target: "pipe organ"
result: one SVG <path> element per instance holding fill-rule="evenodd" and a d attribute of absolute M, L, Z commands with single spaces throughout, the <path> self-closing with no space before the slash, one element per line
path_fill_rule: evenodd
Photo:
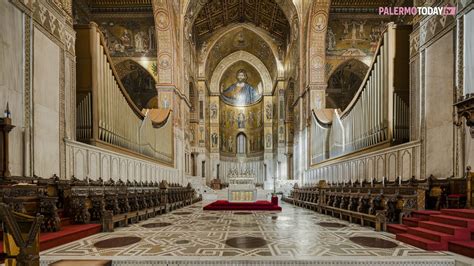
<path fill-rule="evenodd" d="M 363 149 L 380 145 L 407 142 L 409 137 L 408 70 L 408 40 L 409 28 L 401 27 L 391 23 L 381 38 L 368 72 L 351 102 L 344 111 L 332 110 L 332 120 L 324 121 L 318 117 L 322 110 L 313 110 L 311 163 L 316 164 L 328 159 L 348 154 Z"/>
<path fill-rule="evenodd" d="M 76 27 L 77 35 L 76 47 L 78 84 L 77 89 L 77 137 L 79 141 L 125 153 L 139 156 L 169 164 L 173 164 L 173 126 L 169 110 L 139 110 L 125 90 L 115 69 L 102 34 L 94 22 L 89 25 Z M 160 119 L 156 119 L 158 111 Z"/>

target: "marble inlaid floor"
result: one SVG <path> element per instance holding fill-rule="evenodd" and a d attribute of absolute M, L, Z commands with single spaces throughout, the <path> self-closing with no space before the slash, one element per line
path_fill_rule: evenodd
<path fill-rule="evenodd" d="M 174 257 L 187 258 L 220 257 L 247 258 L 294 259 L 324 257 L 352 258 L 373 257 L 387 258 L 404 257 L 434 259 L 444 259 L 452 257 L 448 252 L 430 252 L 396 241 L 393 235 L 385 232 L 375 232 L 371 227 L 364 227 L 284 203 L 282 212 L 202 211 L 203 202 L 123 228 L 118 228 L 112 233 L 100 233 L 41 253 L 42 260 L 50 260 L 64 258 L 96 258 L 101 255 L 105 258 L 123 258 L 128 256 L 158 259 Z"/>

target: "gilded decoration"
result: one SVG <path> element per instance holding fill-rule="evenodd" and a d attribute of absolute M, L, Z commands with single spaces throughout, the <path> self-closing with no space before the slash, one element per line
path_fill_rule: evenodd
<path fill-rule="evenodd" d="M 157 91 L 155 87 L 155 80 L 153 76 L 144 68 L 133 60 L 126 60 L 117 64 L 116 68 L 119 73 L 121 81 L 130 97 L 137 106 L 137 107 L 141 109 L 146 108 L 158 108 L 156 97 L 157 97 Z"/>
<path fill-rule="evenodd" d="M 327 31 L 326 43 L 327 55 L 332 56 L 348 56 L 352 57 L 357 56 L 361 57 L 373 55 L 377 47 L 379 39 L 386 27 L 387 22 L 379 19 L 364 19 L 362 18 L 358 19 L 347 16 L 349 17 L 338 18 L 330 20 L 329 27 Z"/>
<path fill-rule="evenodd" d="M 349 59 L 357 59 L 368 65 L 372 62 L 373 55 L 377 48 L 380 38 L 386 27 L 387 22 L 385 17 L 363 15 L 365 16 L 354 16 L 354 14 L 335 14 L 330 20 L 326 35 L 326 65 L 325 72 L 327 77 L 341 67 L 340 63 L 344 63 Z"/>
<path fill-rule="evenodd" d="M 262 99 L 262 83 L 256 70 L 246 62 L 240 61 L 234 64 L 227 69 L 223 76 L 220 92 L 221 92 L 221 98 L 225 103 L 236 106 L 245 106 L 254 104 Z"/>
<path fill-rule="evenodd" d="M 264 131 L 264 116 L 270 114 L 265 114 L 263 96 L 264 86 L 261 73 L 265 73 L 269 80 L 269 75 L 262 63 L 257 66 L 245 60 L 239 60 L 240 56 L 236 57 L 222 65 L 221 71 L 213 74 L 214 80 L 214 88 L 219 96 L 215 96 L 210 100 L 209 111 L 209 115 L 211 123 L 219 122 L 215 126 L 211 126 L 209 137 L 211 150 L 228 157 L 238 156 L 261 156 L 265 144 Z"/>
<path fill-rule="evenodd" d="M 202 63 L 205 61 L 207 73 L 211 73 L 214 71 L 221 60 L 228 55 L 238 51 L 245 51 L 256 56 L 261 61 L 262 61 L 266 68 L 269 69 L 272 76 L 276 78 L 277 68 L 276 56 L 273 52 L 267 41 L 258 34 L 251 30 L 244 27 L 238 27 L 227 32 L 216 41 L 211 48 L 209 46 L 209 40 L 202 43 L 199 49 Z M 205 60 L 205 58 L 208 53 L 213 55 Z"/>
<path fill-rule="evenodd" d="M 221 140 L 220 151 L 226 155 L 235 155 L 237 151 L 237 138 L 239 134 L 243 133 L 246 138 L 247 154 L 258 153 L 263 151 L 264 140 L 263 137 L 263 121 L 262 102 L 259 102 L 253 105 L 244 107 L 238 107 L 226 104 L 223 100 L 220 104 L 220 138 Z M 214 145 L 217 145 L 217 136 L 211 136 L 211 141 L 216 141 Z"/>
<path fill-rule="evenodd" d="M 136 17 L 132 19 L 128 18 L 121 19 L 119 18 L 104 18 L 98 19 L 97 23 L 99 26 L 103 34 L 112 57 L 156 57 L 157 50 L 157 46 L 154 23 L 153 17 Z"/>
<path fill-rule="evenodd" d="M 222 84 L 222 80 L 227 78 L 231 79 L 232 78 L 232 82 L 235 82 L 235 75 L 231 76 L 225 76 L 224 74 L 228 69 L 231 66 L 240 61 L 244 62 L 250 65 L 257 71 L 260 78 L 262 82 L 262 93 L 264 94 L 271 93 L 273 85 L 272 79 L 268 70 L 265 66 L 260 59 L 252 54 L 245 51 L 237 51 L 227 56 L 222 60 L 219 63 L 215 70 L 212 74 L 210 85 L 210 89 L 211 93 L 219 94 L 221 90 L 220 84 Z M 250 67 L 247 71 L 251 71 Z"/>
<path fill-rule="evenodd" d="M 369 68 L 367 65 L 356 59 L 350 59 L 339 65 L 331 75 L 328 80 L 328 86 L 326 90 L 326 108 L 332 108 L 344 110 L 349 104 L 358 90 Z M 323 99 L 316 99 L 316 108 L 321 109 L 319 101 Z"/>
<path fill-rule="evenodd" d="M 309 71 L 309 75 L 310 83 L 324 82 L 324 71 L 320 71 L 325 67 L 325 60 L 324 56 L 325 52 L 325 42 L 327 26 L 326 27 L 329 8 L 329 1 L 314 1 L 312 7 L 308 29 L 309 34 L 308 38 Z"/>

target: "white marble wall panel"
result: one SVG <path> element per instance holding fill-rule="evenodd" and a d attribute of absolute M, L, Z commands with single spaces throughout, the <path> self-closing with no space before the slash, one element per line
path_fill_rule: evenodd
<path fill-rule="evenodd" d="M 12 175 L 23 175 L 23 132 L 24 122 L 23 65 L 23 16 L 21 12 L 8 1 L 0 1 L 0 110 L 2 118 L 8 101 L 12 116 L 12 122 L 16 127 L 10 132 L 10 171 Z"/>
<path fill-rule="evenodd" d="M 140 181 L 159 182 L 163 180 L 173 183 L 185 182 L 179 178 L 179 170 L 162 165 L 113 152 L 108 150 L 70 140 L 66 140 L 66 151 L 68 160 L 67 164 L 67 178 L 70 178 L 73 174 L 76 178 L 84 180 L 87 177 L 94 180 L 101 177 L 105 180 L 111 178 L 116 181 L 120 178 L 124 183 L 128 180 L 133 181 Z M 181 185 L 188 185 L 183 183 Z"/>
<path fill-rule="evenodd" d="M 336 161 L 334 163 L 325 165 L 317 168 L 311 168 L 306 173 L 306 178 L 304 184 L 316 184 L 321 180 L 325 180 L 331 182 L 342 182 L 369 180 L 375 177 L 377 180 L 381 180 L 385 177 L 392 181 L 399 176 L 404 180 L 407 180 L 413 176 L 418 179 L 422 179 L 426 177 L 420 177 L 419 159 L 421 150 L 420 147 L 420 142 L 411 142 L 408 143 L 371 152 Z"/>
<path fill-rule="evenodd" d="M 453 109 L 452 105 L 453 101 L 454 68 L 453 61 L 454 57 L 453 44 L 453 32 L 451 31 L 426 49 L 425 74 L 425 84 L 424 88 L 425 92 L 425 111 L 426 139 L 425 143 L 426 149 L 426 175 L 433 175 L 439 178 L 445 178 L 453 175 L 453 147 L 454 143 L 453 130 Z"/>
<path fill-rule="evenodd" d="M 33 101 L 34 121 L 33 125 L 34 133 L 34 174 L 46 178 L 50 177 L 54 174 L 60 175 L 59 170 L 59 147 L 60 143 L 59 134 L 59 88 L 60 84 L 59 77 L 59 47 L 39 30 L 34 28 L 33 81 Z"/>

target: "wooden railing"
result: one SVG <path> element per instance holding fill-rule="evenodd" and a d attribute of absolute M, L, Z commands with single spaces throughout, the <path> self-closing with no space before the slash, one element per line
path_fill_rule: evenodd
<path fill-rule="evenodd" d="M 383 34 L 369 69 L 359 89 L 350 103 L 344 111 L 333 109 L 332 118 L 328 121 L 319 118 L 320 111 L 313 111 L 311 164 L 316 164 L 331 158 L 341 156 L 378 145 L 399 143 L 408 141 L 409 132 L 408 77 L 408 40 L 409 28 L 397 26 L 391 22 Z"/>
<path fill-rule="evenodd" d="M 79 141 L 127 153 L 137 154 L 155 160 L 171 164 L 173 159 L 173 126 L 169 111 L 161 121 L 151 120 L 148 114 L 150 110 L 141 110 L 135 105 L 122 84 L 114 66 L 102 34 L 94 22 L 89 25 L 75 27 L 77 33 L 76 50 L 78 68 L 77 73 L 77 137 Z"/>

